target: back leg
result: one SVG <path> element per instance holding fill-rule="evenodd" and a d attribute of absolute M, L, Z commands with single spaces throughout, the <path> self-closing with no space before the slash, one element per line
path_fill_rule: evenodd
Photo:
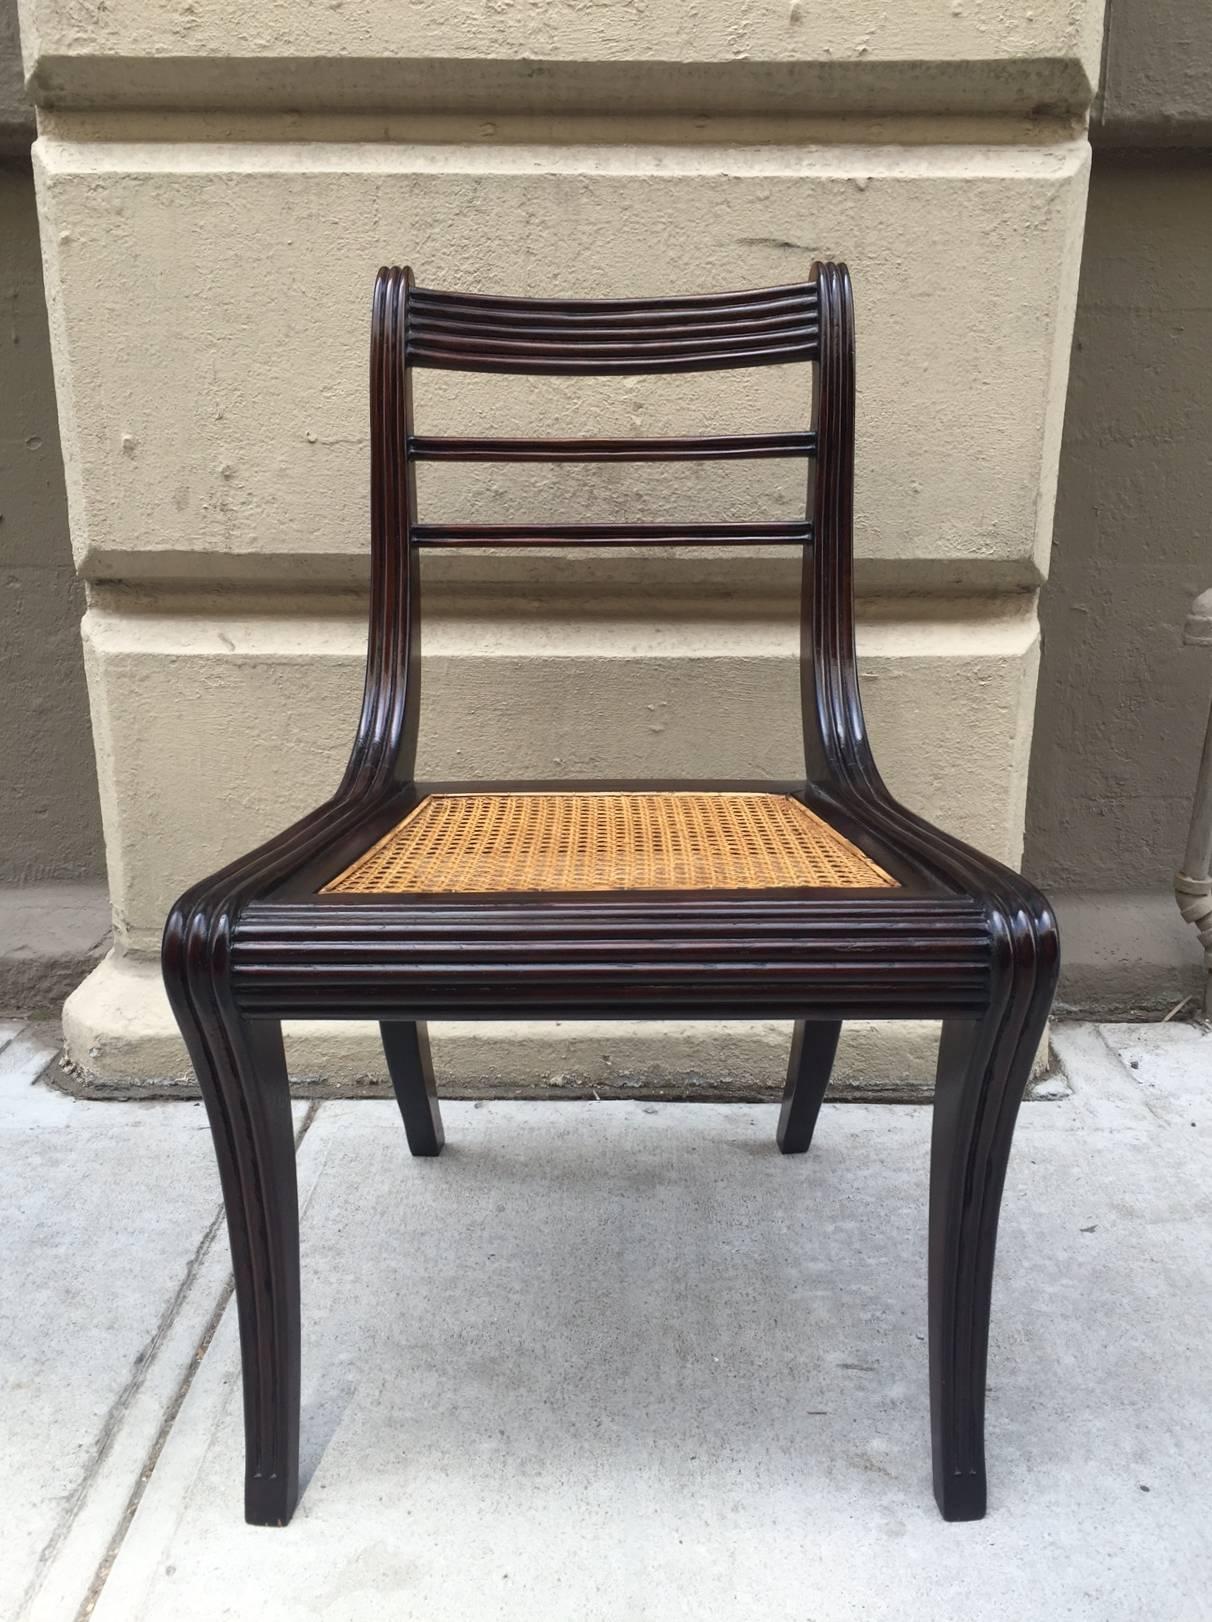
<path fill-rule="evenodd" d="M 433 1157 L 439 1154 L 445 1142 L 426 1029 L 423 1023 L 392 1021 L 379 1024 L 390 1076 L 404 1123 L 409 1148 L 412 1156 Z"/>
<path fill-rule="evenodd" d="M 788 1072 L 777 1131 L 778 1148 L 785 1154 L 803 1153 L 808 1149 L 830 1077 L 842 1025 L 840 1021 L 802 1020 L 795 1023 Z"/>

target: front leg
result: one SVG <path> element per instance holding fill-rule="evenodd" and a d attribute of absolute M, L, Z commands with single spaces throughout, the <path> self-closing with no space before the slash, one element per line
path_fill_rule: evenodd
<path fill-rule="evenodd" d="M 995 917 L 994 1000 L 981 1019 L 953 1018 L 943 1023 L 934 1104 L 930 1194 L 929 1285 L 929 1342 L 935 1497 L 946 1520 L 976 1520 L 986 1509 L 984 1430 L 986 1371 L 995 1247 L 1001 1198 L 1017 1112 L 1046 1023 L 1057 975 L 1058 949 L 1054 922 L 1041 898 L 1037 907 Z"/>
<path fill-rule="evenodd" d="M 227 922 L 201 909 L 173 911 L 166 930 L 163 957 L 166 986 L 205 1101 L 219 1169 L 231 1251 L 240 1334 L 246 1450 L 245 1517 L 250 1524 L 283 1526 L 289 1522 L 297 1503 L 300 1408 L 300 1338 L 299 1234 L 294 1132 L 280 1022 L 243 1017 L 227 989 Z"/>

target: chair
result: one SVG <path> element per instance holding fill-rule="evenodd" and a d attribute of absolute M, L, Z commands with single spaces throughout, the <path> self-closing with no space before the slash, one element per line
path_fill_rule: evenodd
<path fill-rule="evenodd" d="M 412 1154 L 438 1155 L 443 1137 L 424 1020 L 518 1017 L 785 1018 L 796 1022 L 776 1141 L 785 1154 L 807 1151 L 845 1018 L 942 1020 L 932 1142 L 929 1223 L 929 1351 L 935 1496 L 945 1519 L 979 1519 L 987 1506 L 983 1434 L 987 1345 L 996 1226 L 1015 1117 L 1050 1008 L 1058 966 L 1057 929 L 1046 901 L 1023 879 L 897 805 L 879 777 L 864 729 L 854 651 L 852 552 L 855 367 L 851 281 L 844 265 L 817 263 L 804 283 L 735 294 L 585 302 L 462 295 L 416 288 L 409 270 L 381 270 L 374 288 L 371 343 L 372 581 L 368 656 L 361 716 L 347 771 L 333 798 L 280 835 L 187 892 L 170 912 L 163 943 L 164 977 L 209 1113 L 226 1207 L 240 1323 L 246 1440 L 246 1519 L 284 1525 L 297 1503 L 300 1342 L 298 1223 L 292 1123 L 280 1022 L 288 1017 L 377 1020 Z M 803 552 L 801 659 L 806 779 L 790 783 L 426 784 L 414 781 L 419 672 L 420 548 L 647 544 L 738 547 L 786 544 Z M 412 367 L 554 375 L 676 372 L 811 361 L 816 382 L 810 430 L 725 437 L 545 440 L 416 436 L 412 427 Z M 807 517 L 793 522 L 558 524 L 418 523 L 413 466 L 423 460 L 597 462 L 799 457 L 815 468 Z"/>

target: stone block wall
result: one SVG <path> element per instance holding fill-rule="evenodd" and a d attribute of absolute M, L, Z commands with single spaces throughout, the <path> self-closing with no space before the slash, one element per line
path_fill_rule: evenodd
<path fill-rule="evenodd" d="M 31 887 L 96 885 L 102 866 L 102 841 L 79 640 L 85 593 L 72 566 L 30 147 L 35 134 L 34 111 L 25 95 L 15 0 L 0 0 L 0 301 L 0 561 L 4 634 L 0 642 L 0 690 L 7 696 L 0 710 L 0 828 L 0 1007 L 9 1008 L 39 989 L 26 940 L 5 939 L 15 928 L 7 897 L 19 911 L 31 898 Z"/>
<path fill-rule="evenodd" d="M 817 257 L 846 257 L 856 280 L 860 342 L 858 519 L 860 648 L 874 740 L 890 783 L 911 804 L 1012 862 L 1021 850 L 1038 647 L 1036 597 L 1047 567 L 1089 158 L 1085 122 L 1098 71 L 1101 7 L 1093 0 L 1048 0 L 1027 14 L 995 5 L 709 4 L 698 8 L 417 6 L 198 8 L 119 0 L 85 21 L 65 0 L 27 0 L 22 36 L 41 127 L 35 157 L 73 544 L 89 593 L 85 641 L 116 936 L 114 956 L 70 1002 L 70 1058 L 96 1084 L 126 1084 L 183 1071 L 152 959 L 165 906 L 185 883 L 326 796 L 338 778 L 358 710 L 366 570 L 368 291 L 379 262 L 410 262 L 422 283 L 511 293 L 627 296 L 795 281 Z M 438 558 L 428 572 L 423 766 L 432 773 L 782 775 L 797 770 L 794 579 L 785 559 L 664 556 Z M 797 426 L 807 409 L 805 373 L 617 381 L 419 380 L 417 419 L 426 429 L 650 432 Z M 804 498 L 781 467 L 633 470 L 431 470 L 421 500 L 435 516 L 790 515 Z M 656 1071 L 734 1086 L 766 1071 L 783 1033 L 689 1046 L 677 1031 L 498 1031 L 447 1046 L 454 1084 L 553 1072 L 585 1082 Z M 856 1031 L 850 1069 L 895 1087 L 929 1072 L 929 1033 Z M 379 1070 L 372 1041 L 356 1030 L 334 1043 L 304 1029 L 291 1047 L 297 1074 L 358 1079 Z"/>
<path fill-rule="evenodd" d="M 1092 122 L 1093 166 L 1060 472 L 1052 575 L 1042 603 L 1044 654 L 1030 780 L 1025 866 L 1056 900 L 1066 947 L 1059 999 L 1074 1011 L 1115 1015 L 1164 1013 L 1203 991 L 1202 955 L 1195 933 L 1178 915 L 1171 884 L 1185 845 L 1212 682 L 1206 651 L 1182 646 L 1182 626 L 1192 599 L 1212 583 L 1212 393 L 1212 309 L 1208 295 L 1212 231 L 1212 13 L 1204 0 L 1180 0 L 1161 8 L 1139 0 L 1110 0 L 1103 85 Z"/>

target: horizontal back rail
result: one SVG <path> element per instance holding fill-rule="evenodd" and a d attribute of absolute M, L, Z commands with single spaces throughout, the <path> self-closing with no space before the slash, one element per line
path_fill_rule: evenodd
<path fill-rule="evenodd" d="M 559 301 L 498 298 L 413 288 L 409 298 L 406 349 L 410 364 L 441 369 L 510 373 L 601 375 L 690 371 L 791 363 L 815 359 L 819 342 L 818 303 L 815 283 L 741 293 L 629 301 Z"/>
<path fill-rule="evenodd" d="M 416 524 L 411 531 L 414 545 L 435 548 L 455 548 L 489 546 L 550 546 L 573 545 L 616 546 L 655 544 L 674 546 L 724 546 L 809 545 L 812 541 L 812 523 L 805 521 L 780 521 L 760 524 L 723 523 L 514 524 Z"/>
<path fill-rule="evenodd" d="M 595 462 L 700 461 L 814 457 L 817 437 L 812 432 L 746 435 L 595 439 L 540 439 L 413 436 L 409 442 L 409 452 L 415 460 L 483 462 Z"/>
<path fill-rule="evenodd" d="M 428 337 L 438 342 L 490 340 L 499 344 L 524 342 L 577 343 L 607 350 L 618 350 L 632 344 L 639 348 L 675 345 L 690 338 L 714 341 L 727 339 L 740 343 L 756 337 L 784 337 L 790 340 L 816 325 L 808 306 L 781 309 L 768 314 L 691 321 L 682 315 L 675 320 L 636 322 L 616 317 L 589 321 L 575 319 L 562 322 L 553 317 L 500 320 L 494 317 L 465 316 L 452 313 L 439 317 L 413 313 L 409 330 L 414 340 Z"/>
<path fill-rule="evenodd" d="M 818 308 L 817 284 L 809 282 L 740 291 L 647 298 L 602 300 L 546 299 L 468 293 L 413 287 L 410 296 L 415 312 L 466 311 L 503 319 L 558 319 L 592 323 L 611 320 L 626 322 L 660 322 L 682 318 L 717 320 L 721 314 L 792 305 Z"/>
<path fill-rule="evenodd" d="M 717 349 L 685 350 L 658 358 L 637 358 L 634 353 L 615 358 L 595 354 L 529 349 L 523 355 L 494 349 L 463 350 L 422 344 L 413 347 L 410 357 L 415 364 L 439 370 L 530 375 L 629 375 L 707 371 L 781 363 L 790 364 L 814 358 L 815 338 L 811 344 L 753 347 L 723 352 Z"/>

